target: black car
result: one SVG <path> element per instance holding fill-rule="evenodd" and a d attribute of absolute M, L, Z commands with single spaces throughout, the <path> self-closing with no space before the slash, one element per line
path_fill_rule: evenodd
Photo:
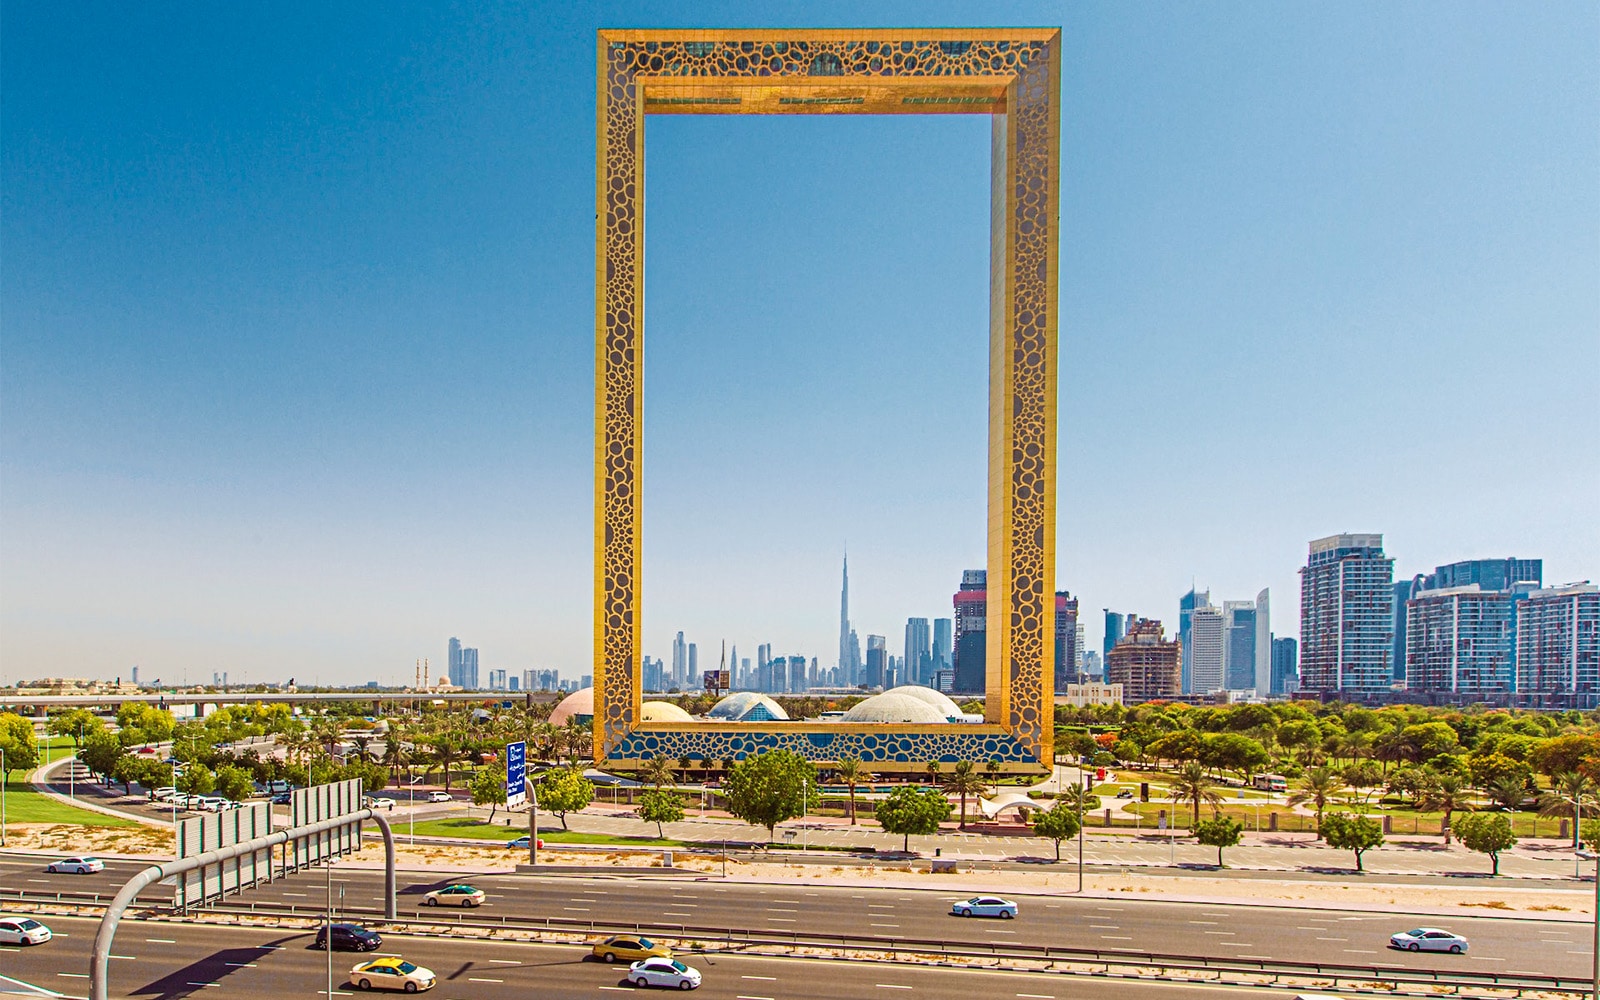
<path fill-rule="evenodd" d="M 343 923 L 332 924 L 332 936 L 334 951 L 375 951 L 383 941 L 380 935 L 355 924 Z M 325 948 L 326 927 L 319 927 L 312 947 L 318 949 Z"/>
<path fill-rule="evenodd" d="M 273 795 L 270 800 L 272 804 L 285 805 L 291 804 L 292 798 L 291 793 L 287 792 L 281 792 Z"/>

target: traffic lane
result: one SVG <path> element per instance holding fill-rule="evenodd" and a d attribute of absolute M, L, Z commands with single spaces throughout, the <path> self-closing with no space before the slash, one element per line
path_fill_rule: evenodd
<path fill-rule="evenodd" d="M 110 996 L 173 999 L 198 996 L 214 1000 L 251 997 L 326 994 L 328 954 L 310 949 L 310 932 L 130 920 L 119 929 L 108 982 Z M 888 964 L 735 956 L 688 955 L 686 962 L 701 970 L 705 980 L 697 995 L 710 1000 L 817 1000 L 879 998 L 905 992 L 932 1000 L 969 1000 L 973 995 L 1034 1000 L 1098 1000 L 1106 991 L 1108 980 L 1060 973 L 1019 973 Z M 592 961 L 585 947 L 391 936 L 377 955 L 398 954 L 434 971 L 440 983 L 432 995 L 447 1000 L 510 1000 L 591 996 L 601 1000 L 613 993 L 637 991 L 625 978 L 626 968 Z M 87 990 L 87 965 L 96 921 L 79 918 L 52 918 L 57 940 L 27 950 L 5 949 L 7 977 L 64 994 L 81 997 Z M 1124 1000 L 1166 1000 L 1245 993 L 1262 998 L 1262 990 L 1118 980 L 1114 989 Z M 374 955 L 333 954 L 335 996 L 355 995 L 347 981 L 351 966 Z M 1273 990 L 1266 996 L 1290 996 Z"/>
<path fill-rule="evenodd" d="M 0 855 L 0 889 L 9 892 L 48 893 L 58 892 L 113 894 L 136 873 L 150 866 L 149 862 L 116 861 L 107 860 L 105 870 L 97 873 L 71 874 L 46 872 L 46 868 L 51 862 L 72 856 L 68 854 L 53 853 L 34 855 Z"/>
<path fill-rule="evenodd" d="M 674 927 L 729 929 L 781 935 L 791 932 L 872 937 L 889 941 L 938 939 L 952 944 L 984 946 L 1013 944 L 1242 959 L 1444 970 L 1581 976 L 1589 970 L 1586 924 L 1474 916 L 1451 917 L 1062 896 L 1022 896 L 1020 919 L 1006 921 L 950 916 L 951 904 L 968 896 L 946 891 L 793 885 L 721 884 L 706 880 L 642 880 L 494 875 L 408 881 L 398 892 L 401 916 L 435 914 L 421 905 L 422 892 L 465 880 L 486 890 L 486 906 L 462 916 L 496 922 L 501 916 L 537 921 L 550 917 L 643 928 L 665 934 Z M 1389 935 L 1412 927 L 1442 924 L 1470 938 L 1468 955 L 1401 952 L 1387 948 Z M 306 906 L 325 904 L 327 894 L 316 873 L 267 885 L 250 896 Z M 346 908 L 376 914 L 382 898 L 378 873 L 352 871 L 344 875 Z M 454 920 L 459 911 L 443 910 Z"/>

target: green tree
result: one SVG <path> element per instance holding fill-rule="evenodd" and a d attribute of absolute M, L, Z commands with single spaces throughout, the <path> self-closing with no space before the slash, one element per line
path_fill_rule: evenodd
<path fill-rule="evenodd" d="M 1310 803 L 1314 808 L 1318 830 L 1317 837 L 1321 836 L 1321 826 L 1324 810 L 1335 794 L 1344 787 L 1344 783 L 1332 769 L 1326 766 L 1316 766 L 1308 769 L 1300 782 L 1300 788 L 1288 796 L 1287 803 L 1292 806 Z"/>
<path fill-rule="evenodd" d="M 856 790 L 859 784 L 871 781 L 871 776 L 865 769 L 859 759 L 852 757 L 842 757 L 834 767 L 836 778 L 848 787 L 850 824 L 855 825 L 857 821 Z"/>
<path fill-rule="evenodd" d="M 1189 761 L 1182 766 L 1169 781 L 1170 793 L 1175 802 L 1188 802 L 1192 804 L 1191 830 L 1199 823 L 1199 815 L 1202 801 L 1215 807 L 1222 801 L 1222 797 L 1215 789 L 1215 784 L 1207 774 L 1204 766 L 1197 761 Z"/>
<path fill-rule="evenodd" d="M 0 711 L 0 751 L 3 755 L 4 774 L 0 774 L 0 780 L 9 786 L 9 775 L 14 771 L 30 772 L 40 764 L 37 740 L 32 722 L 14 713 Z"/>
<path fill-rule="evenodd" d="M 566 818 L 568 812 L 580 811 L 592 802 L 594 794 L 594 785 L 579 769 L 570 767 L 548 771 L 538 786 L 538 797 L 539 807 L 556 814 L 561 820 L 564 830 L 568 829 Z"/>
<path fill-rule="evenodd" d="M 215 787 L 215 775 L 208 767 L 199 763 L 190 763 L 179 771 L 175 786 L 179 791 L 193 795 L 206 795 L 211 793 Z"/>
<path fill-rule="evenodd" d="M 1060 861 L 1061 841 L 1076 836 L 1080 828 L 1080 823 L 1076 806 L 1059 800 L 1050 810 L 1037 813 L 1033 821 L 1033 830 L 1035 835 L 1048 838 L 1054 842 L 1056 862 Z"/>
<path fill-rule="evenodd" d="M 491 812 L 487 822 L 492 824 L 497 807 L 507 802 L 506 775 L 503 767 L 483 767 L 472 779 L 470 787 L 472 802 L 476 805 L 491 805 Z"/>
<path fill-rule="evenodd" d="M 1362 794 L 1362 802 L 1364 807 L 1370 797 L 1372 790 L 1384 787 L 1385 783 L 1381 766 L 1376 761 L 1363 759 L 1345 767 L 1340 773 L 1345 783 Z"/>
<path fill-rule="evenodd" d="M 1459 743 L 1458 733 L 1445 722 L 1428 722 L 1405 726 L 1401 734 L 1409 748 L 1411 759 L 1419 763 L 1426 763 L 1437 757 L 1454 751 Z"/>
<path fill-rule="evenodd" d="M 66 736 L 72 738 L 75 749 L 81 749 L 85 739 L 97 732 L 103 732 L 106 728 L 101 719 L 88 709 L 75 708 L 66 712 L 50 717 L 47 723 L 47 733 L 54 736 Z"/>
<path fill-rule="evenodd" d="M 678 793 L 657 788 L 651 788 L 640 794 L 636 813 L 642 821 L 656 823 L 658 830 L 658 839 L 664 838 L 663 823 L 681 821 L 685 815 L 683 801 Z"/>
<path fill-rule="evenodd" d="M 245 768 L 231 764 L 224 764 L 215 770 L 215 790 L 217 794 L 235 801 L 241 801 L 251 796 L 254 790 L 254 781 L 252 772 Z"/>
<path fill-rule="evenodd" d="M 149 788 L 159 787 L 155 785 L 144 785 L 148 772 L 147 765 L 166 766 L 157 761 L 152 761 L 137 754 L 125 753 L 114 764 L 109 777 L 123 785 L 125 794 L 131 794 L 131 787 L 135 782 Z"/>
<path fill-rule="evenodd" d="M 1224 867 L 1222 852 L 1224 848 L 1236 846 L 1241 839 L 1243 824 L 1220 814 L 1212 818 L 1198 823 L 1195 830 L 1198 842 L 1204 845 L 1216 847 L 1218 851 L 1218 868 Z"/>
<path fill-rule="evenodd" d="M 1199 760 L 1209 767 L 1236 771 L 1248 782 L 1251 775 L 1265 768 L 1270 762 L 1270 757 L 1265 747 L 1259 740 L 1237 733 L 1206 734 L 1203 741 Z"/>
<path fill-rule="evenodd" d="M 1489 855 L 1492 863 L 1492 875 L 1498 876 L 1499 853 L 1513 846 L 1518 841 L 1512 830 L 1510 818 L 1503 814 L 1479 813 L 1469 813 L 1460 818 L 1455 830 L 1460 842 L 1470 850 Z"/>
<path fill-rule="evenodd" d="M 1514 780 L 1523 785 L 1531 775 L 1531 770 L 1526 764 L 1499 753 L 1473 754 L 1468 759 L 1468 767 L 1474 785 L 1481 789 L 1487 790 L 1499 781 Z"/>
<path fill-rule="evenodd" d="M 1427 775 L 1419 768 L 1409 765 L 1398 767 L 1389 775 L 1385 791 L 1400 796 L 1402 800 L 1409 799 L 1413 807 L 1417 804 L 1427 783 Z"/>
<path fill-rule="evenodd" d="M 932 789 L 903 786 L 892 790 L 876 807 L 875 817 L 885 832 L 892 834 L 899 833 L 903 838 L 902 850 L 909 852 L 909 835 L 930 835 L 938 832 L 941 823 L 949 817 L 951 805 L 944 792 Z"/>
<path fill-rule="evenodd" d="M 130 753 L 115 736 L 102 727 L 99 731 L 86 734 L 83 744 L 79 747 L 77 755 L 79 760 L 94 774 L 98 775 L 104 781 L 109 781 L 119 761 Z"/>
<path fill-rule="evenodd" d="M 966 810 L 968 795 L 974 795 L 980 798 L 988 793 L 989 785 L 971 761 L 962 760 L 955 763 L 949 776 L 944 779 L 944 790 L 960 796 L 960 819 L 958 829 L 965 829 Z"/>
<path fill-rule="evenodd" d="M 1324 839 L 1332 848 L 1352 850 L 1355 855 L 1358 873 L 1364 871 L 1363 856 L 1366 850 L 1379 846 L 1384 842 L 1381 823 L 1373 819 L 1340 811 L 1329 814 L 1321 820 L 1320 829 Z"/>
<path fill-rule="evenodd" d="M 747 757 L 729 770 L 725 788 L 729 812 L 742 821 L 767 828 L 770 842 L 777 824 L 803 814 L 808 785 L 815 785 L 816 771 L 811 763 L 792 751 L 778 749 Z"/>
<path fill-rule="evenodd" d="M 1557 773 L 1552 777 L 1550 790 L 1542 795 L 1539 801 L 1539 811 L 1542 816 L 1563 818 L 1569 816 L 1573 818 L 1573 843 L 1575 850 L 1580 840 L 1580 817 L 1583 810 L 1595 811 L 1597 803 L 1597 788 L 1594 782 L 1579 771 L 1574 770 Z"/>
<path fill-rule="evenodd" d="M 1444 842 L 1448 844 L 1451 836 L 1451 818 L 1454 812 L 1467 807 L 1467 779 L 1461 774 L 1451 772 L 1447 773 L 1430 774 L 1419 797 L 1418 809 L 1423 812 L 1442 812 L 1442 833 Z"/>
<path fill-rule="evenodd" d="M 1600 736 L 1573 733 L 1547 739 L 1535 745 L 1529 754 L 1529 762 L 1540 772 L 1552 778 L 1576 771 L 1587 761 L 1600 756 Z"/>

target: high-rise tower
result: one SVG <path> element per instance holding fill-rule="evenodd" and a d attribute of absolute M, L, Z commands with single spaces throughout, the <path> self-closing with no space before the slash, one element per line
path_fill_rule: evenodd
<path fill-rule="evenodd" d="M 1375 696 L 1389 691 L 1392 681 L 1394 614 L 1393 559 L 1384 554 L 1381 533 L 1345 533 L 1311 541 L 1306 566 L 1300 570 L 1302 587 L 1299 663 L 1301 690 L 1322 695 L 1338 694 L 1347 697 Z"/>
<path fill-rule="evenodd" d="M 853 681 L 850 642 L 850 628 L 848 610 L 848 557 L 846 551 L 843 561 L 842 576 L 838 668 L 840 677 L 847 683 Z"/>

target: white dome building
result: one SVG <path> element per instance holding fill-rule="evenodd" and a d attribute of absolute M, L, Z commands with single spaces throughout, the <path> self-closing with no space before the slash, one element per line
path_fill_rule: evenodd
<path fill-rule="evenodd" d="M 929 687 L 914 685 L 903 685 L 887 690 L 884 694 L 899 694 L 918 699 L 934 707 L 949 721 L 953 722 L 961 720 L 965 713 L 953 700 L 944 694 Z"/>
<path fill-rule="evenodd" d="M 767 695 L 756 692 L 741 691 L 732 693 L 720 700 L 707 714 L 707 718 L 714 721 L 747 722 L 789 721 L 787 713 L 778 703 Z"/>
<path fill-rule="evenodd" d="M 672 703 L 660 701 L 649 701 L 641 703 L 640 716 L 640 723 L 663 723 L 694 722 L 693 717 L 678 705 Z"/>
<path fill-rule="evenodd" d="M 844 713 L 841 721 L 847 723 L 890 724 L 923 724 L 944 723 L 950 720 L 941 710 L 923 699 L 896 690 L 883 693 L 867 698 Z"/>
<path fill-rule="evenodd" d="M 594 713 L 594 691 L 592 687 L 581 689 L 570 694 L 557 705 L 547 720 L 556 726 L 563 726 L 574 720 L 583 725 L 592 724 Z"/>

